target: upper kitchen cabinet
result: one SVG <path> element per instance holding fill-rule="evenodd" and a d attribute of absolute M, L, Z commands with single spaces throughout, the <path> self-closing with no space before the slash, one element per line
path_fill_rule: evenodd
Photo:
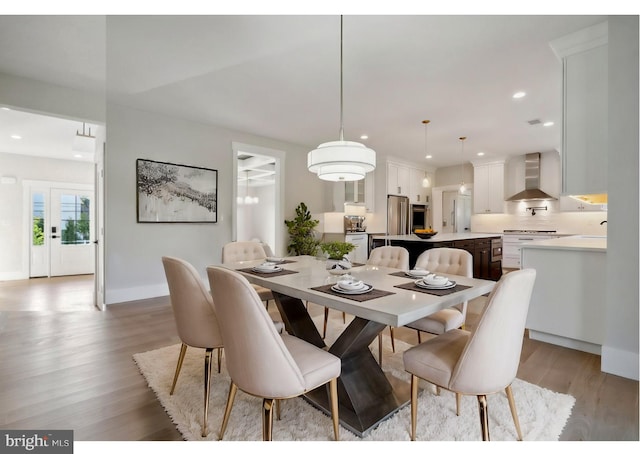
<path fill-rule="evenodd" d="M 474 163 L 473 203 L 474 209 L 474 213 L 478 214 L 499 213 L 504 213 L 504 161 L 484 163 Z"/>
<path fill-rule="evenodd" d="M 392 195 L 399 195 L 409 197 L 409 204 L 420 205 L 427 205 L 431 191 L 431 187 L 424 187 L 423 182 L 424 178 L 428 177 L 431 182 L 434 176 L 429 176 L 426 170 L 405 164 L 387 161 L 387 194 Z"/>
<path fill-rule="evenodd" d="M 341 182 L 333 182 L 327 183 L 331 189 L 329 198 L 332 202 L 325 207 L 325 211 L 344 212 L 344 203 L 359 203 L 365 205 L 367 212 L 374 212 L 374 172 L 368 172 L 364 179 L 355 181 Z"/>
<path fill-rule="evenodd" d="M 410 204 L 419 205 L 424 205 L 428 204 L 428 197 L 430 193 L 430 188 L 424 187 L 423 182 L 427 175 L 426 171 L 416 168 L 410 168 L 410 175 L 409 194 Z"/>
<path fill-rule="evenodd" d="M 607 193 L 608 113 L 608 32 L 607 21 L 553 41 L 550 45 L 563 64 L 563 135 L 562 158 L 562 193 L 570 195 Z"/>
<path fill-rule="evenodd" d="M 391 162 L 387 162 L 387 194 L 394 195 L 400 195 L 409 197 L 410 183 L 410 168 L 401 164 Z"/>

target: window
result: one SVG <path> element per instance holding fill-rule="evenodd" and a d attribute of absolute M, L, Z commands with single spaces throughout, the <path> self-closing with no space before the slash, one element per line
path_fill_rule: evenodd
<path fill-rule="evenodd" d="M 90 200 L 86 197 L 75 195 L 61 194 L 61 211 L 60 215 L 61 223 L 61 244 L 88 244 L 90 241 Z"/>
<path fill-rule="evenodd" d="M 40 193 L 36 193 L 32 195 L 32 220 L 33 224 L 32 245 L 37 246 L 44 245 L 44 208 L 45 210 L 44 201 L 44 194 Z"/>

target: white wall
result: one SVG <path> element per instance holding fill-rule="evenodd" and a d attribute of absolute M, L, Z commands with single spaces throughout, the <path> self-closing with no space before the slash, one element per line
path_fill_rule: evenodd
<path fill-rule="evenodd" d="M 104 93 L 90 93 L 53 85 L 25 78 L 0 73 L 0 103 L 37 113 L 41 113 L 95 123 L 105 124 L 105 100 Z"/>
<path fill-rule="evenodd" d="M 232 239 L 231 222 L 233 187 L 236 183 L 232 176 L 233 160 L 232 141 L 278 149 L 286 153 L 284 177 L 285 218 L 293 218 L 297 204 L 304 201 L 311 211 L 320 212 L 323 202 L 321 181 L 306 169 L 306 150 L 299 147 L 217 127 L 132 109 L 110 103 L 107 107 L 106 200 L 106 300 L 108 304 L 168 294 L 161 258 L 164 254 L 180 257 L 192 263 L 204 278 L 206 265 L 221 263 L 221 247 Z M 137 224 L 136 219 L 135 163 L 139 158 L 218 169 L 218 222 L 214 224 Z"/>
<path fill-rule="evenodd" d="M 10 176 L 16 178 L 16 184 L 0 184 L 0 280 L 11 279 L 23 279 L 28 278 L 29 263 L 25 263 L 24 248 L 27 240 L 25 236 L 29 233 L 28 226 L 23 225 L 23 218 L 29 214 L 24 212 L 23 185 L 24 180 L 33 180 L 88 184 L 93 184 L 94 176 L 94 167 L 92 163 L 24 156 L 8 153 L 0 153 L 0 176 Z"/>
<path fill-rule="evenodd" d="M 610 16 L 608 25 L 609 35 L 609 91 L 608 186 L 609 232 L 607 249 L 606 332 L 602 353 L 602 371 L 638 380 L 639 376 L 639 148 L 638 83 L 639 47 L 638 16 Z"/>

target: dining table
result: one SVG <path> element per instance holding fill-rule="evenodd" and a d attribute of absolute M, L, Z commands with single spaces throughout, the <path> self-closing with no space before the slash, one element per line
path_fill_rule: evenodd
<path fill-rule="evenodd" d="M 342 367 L 338 383 L 339 418 L 342 426 L 363 438 L 382 422 L 392 416 L 410 401 L 410 385 L 383 371 L 369 347 L 386 326 L 400 327 L 441 310 L 491 292 L 495 285 L 495 281 L 438 273 L 456 282 L 455 287 L 443 290 L 431 290 L 418 287 L 415 278 L 398 269 L 364 264 L 354 264 L 348 274 L 373 288 L 361 294 L 343 294 L 334 290 L 340 276 L 331 274 L 326 268 L 326 261 L 312 256 L 282 257 L 275 269 L 262 271 L 257 268 L 264 260 L 236 262 L 221 265 L 242 273 L 249 282 L 270 289 L 287 332 L 328 351 L 341 359 Z M 331 345 L 326 345 L 307 309 L 305 301 L 353 315 L 353 319 Z M 326 414 L 330 414 L 330 403 L 327 391 L 322 387 L 303 395 L 306 400 Z"/>

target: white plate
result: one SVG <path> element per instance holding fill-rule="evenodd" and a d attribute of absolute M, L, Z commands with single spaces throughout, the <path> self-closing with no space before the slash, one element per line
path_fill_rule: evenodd
<path fill-rule="evenodd" d="M 279 257 L 268 257 L 266 258 L 267 262 L 276 263 L 280 263 L 284 261 L 284 259 Z"/>
<path fill-rule="evenodd" d="M 415 281 L 416 286 L 420 287 L 420 288 L 436 290 L 441 289 L 449 289 L 454 287 L 457 285 L 455 281 L 449 281 L 447 284 L 443 285 L 435 285 L 427 284 L 420 279 Z"/>
<path fill-rule="evenodd" d="M 277 272 L 282 270 L 282 268 L 277 266 L 273 266 L 275 267 L 256 267 L 252 268 L 253 271 L 261 273 L 272 273 Z"/>
<path fill-rule="evenodd" d="M 337 286 L 342 290 L 347 291 L 356 291 L 363 290 L 366 288 L 366 284 L 364 282 L 360 281 L 354 281 L 349 284 L 345 283 L 347 282 L 338 282 Z M 356 282 L 358 282 L 357 286 Z"/>
<path fill-rule="evenodd" d="M 340 288 L 337 284 L 333 286 L 330 288 L 334 291 L 338 293 L 350 295 L 357 295 L 366 293 L 370 292 L 373 288 L 374 287 L 366 283 L 364 288 L 359 290 L 347 290 Z"/>
<path fill-rule="evenodd" d="M 405 274 L 411 277 L 425 277 L 431 274 L 433 274 L 426 270 L 408 270 L 410 271 L 405 271 Z"/>

